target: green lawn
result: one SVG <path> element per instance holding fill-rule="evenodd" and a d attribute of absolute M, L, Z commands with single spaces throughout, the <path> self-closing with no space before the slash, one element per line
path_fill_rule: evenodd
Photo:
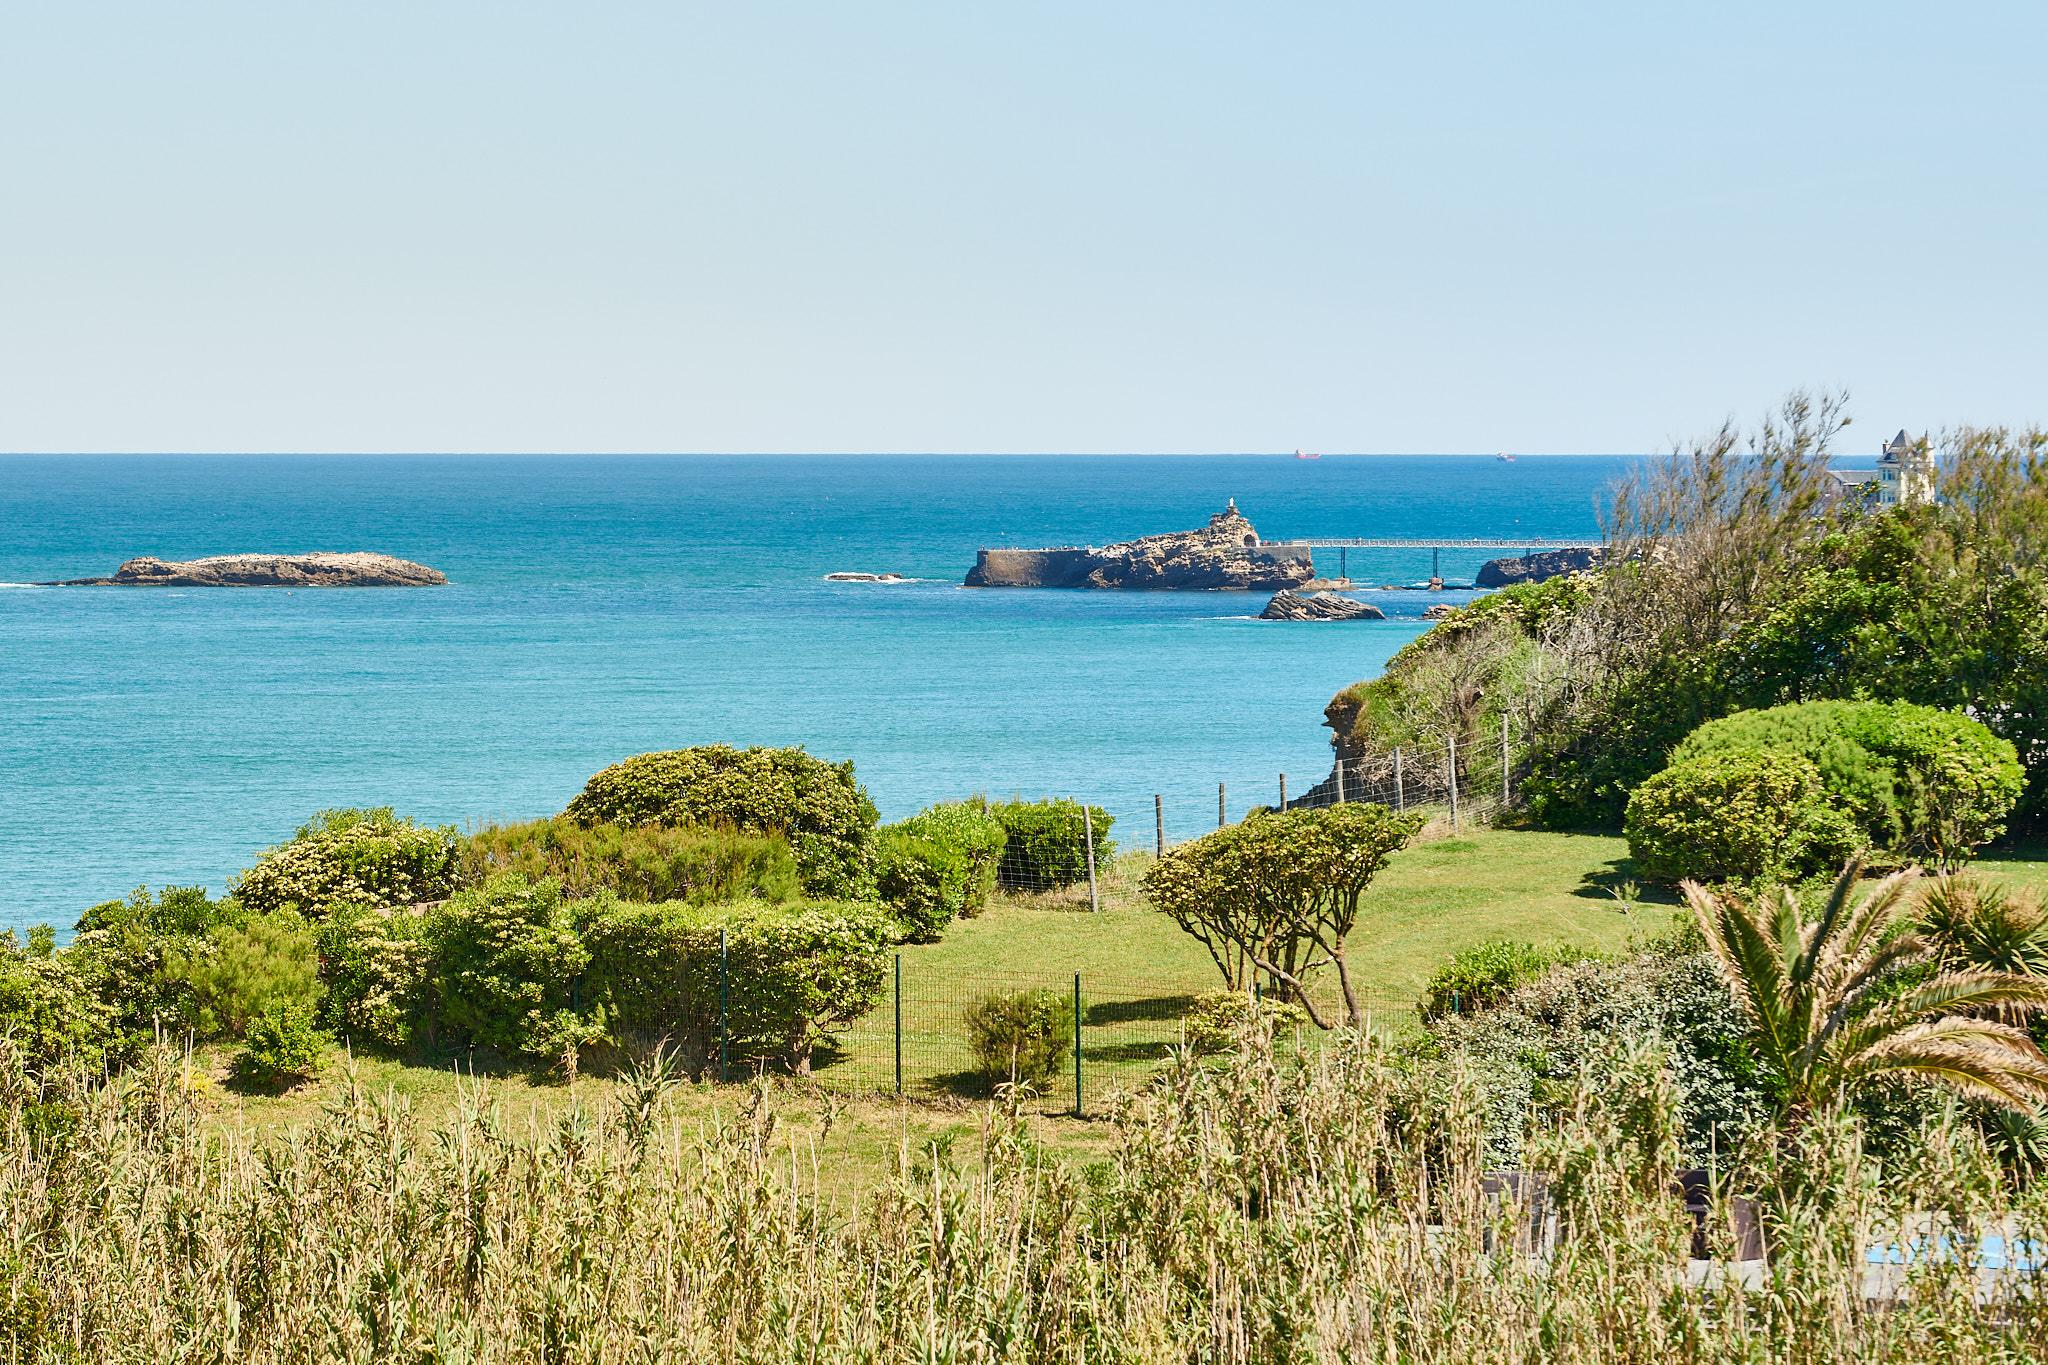
<path fill-rule="evenodd" d="M 896 990 L 892 979 L 882 1006 L 819 1057 L 816 1084 L 777 1083 L 766 1092 L 784 1132 L 818 1160 L 844 1168 L 856 1186 L 877 1179 L 904 1145 L 974 1147 L 988 1108 L 968 1076 L 963 1020 L 967 1005 L 993 991 L 1039 987 L 1070 996 L 1077 972 L 1083 988 L 1083 1085 L 1093 1113 L 1114 1086 L 1140 1083 L 1180 1035 L 1179 1016 L 1193 996 L 1218 989 L 1220 980 L 1202 948 L 1144 903 L 1137 883 L 1148 858 L 1129 854 L 1103 882 L 1103 910 L 1091 914 L 1084 896 L 1000 900 L 981 916 L 954 924 L 941 942 L 902 949 L 905 1100 L 894 1098 Z M 1629 880 L 1624 841 L 1611 837 L 1491 829 L 1421 844 L 1397 854 L 1372 888 L 1350 949 L 1361 987 L 1382 1029 L 1412 1027 L 1414 1003 L 1430 973 L 1457 949 L 1497 938 L 1616 951 L 1670 926 L 1676 907 L 1669 893 L 1645 889 L 1632 905 L 1615 896 Z M 214 1079 L 199 1085 L 221 1125 L 287 1126 L 309 1120 L 344 1086 L 348 1063 L 338 1052 L 322 1078 L 284 1095 L 241 1094 L 219 1083 L 225 1055 L 209 1050 L 195 1060 Z M 352 1062 L 359 1085 L 395 1099 L 431 1125 L 459 1102 L 458 1068 L 363 1057 Z M 588 1074 L 574 1086 L 507 1069 L 484 1083 L 509 1125 L 550 1122 L 572 1103 L 600 1100 L 615 1082 Z M 1062 1075 L 1031 1108 L 1038 1140 L 1078 1161 L 1101 1155 L 1111 1138 L 1104 1126 L 1058 1116 L 1072 1101 L 1072 1078 Z M 1978 866 L 2000 880 L 2048 892 L 2048 844 L 2035 843 L 1990 855 Z M 751 1094 L 738 1086 L 691 1085 L 674 1101 L 707 1122 L 732 1122 Z"/>
<path fill-rule="evenodd" d="M 2042 893 L 2048 893 L 2048 841 L 2029 840 L 1989 853 L 1977 864 L 1983 871 L 2009 884 Z"/>
<path fill-rule="evenodd" d="M 992 993 L 1042 988 L 1071 999 L 1079 975 L 1083 1104 L 1099 1104 L 1115 1087 L 1138 1084 L 1182 1037 L 1180 1018 L 1197 995 L 1221 989 L 1221 978 L 1203 948 L 1164 916 L 1146 907 L 1137 882 L 1148 856 L 1128 853 L 1104 884 L 1100 912 L 1090 912 L 1085 895 L 1000 900 L 979 917 L 954 924 L 940 943 L 908 946 L 901 952 L 901 1079 L 906 1094 L 977 1094 L 965 1023 L 968 1008 Z M 1620 839 L 1517 831 L 1481 831 L 1417 845 L 1395 856 L 1374 884 L 1350 944 L 1356 987 L 1381 1033 L 1415 1027 L 1414 1006 L 1428 977 L 1454 951 L 1495 937 L 1612 951 L 1668 926 L 1673 909 L 1668 896 L 1628 906 L 1609 893 L 1625 881 L 1626 846 Z M 893 980 L 885 1002 L 817 1060 L 820 1083 L 856 1090 L 893 1090 L 897 1082 L 898 993 Z M 1065 1074 L 1042 1087 L 1041 1108 L 1072 1106 L 1075 1080 Z M 1318 1001 L 1336 1010 L 1335 979 L 1325 972 Z"/>

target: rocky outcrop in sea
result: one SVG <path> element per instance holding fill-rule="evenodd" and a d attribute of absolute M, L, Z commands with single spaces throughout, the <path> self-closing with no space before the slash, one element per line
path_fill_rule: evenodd
<path fill-rule="evenodd" d="M 1315 577 L 1309 550 L 1303 545 L 1263 545 L 1253 525 L 1238 510 L 1233 500 L 1201 529 L 1148 536 L 1101 547 L 1062 547 L 1042 549 L 982 549 L 964 584 L 970 587 L 1047 587 L 1142 590 L 1276 590 L 1297 587 Z"/>
<path fill-rule="evenodd" d="M 147 556 L 126 560 L 111 577 L 66 580 L 49 586 L 234 587 L 411 587 L 444 585 L 446 575 L 427 566 L 381 554 L 362 552 L 316 552 L 301 554 L 244 554 L 207 557 L 188 561 L 166 561 Z"/>
<path fill-rule="evenodd" d="M 1604 548 L 1590 547 L 1539 551 L 1527 555 L 1490 560 L 1480 567 L 1474 581 L 1479 588 L 1494 589 L 1520 582 L 1539 581 L 1569 573 L 1596 568 L 1605 560 Z"/>
<path fill-rule="evenodd" d="M 1305 621 L 1384 619 L 1385 613 L 1375 605 L 1340 596 L 1333 592 L 1300 593 L 1284 589 L 1272 597 L 1260 614 L 1261 619 Z"/>

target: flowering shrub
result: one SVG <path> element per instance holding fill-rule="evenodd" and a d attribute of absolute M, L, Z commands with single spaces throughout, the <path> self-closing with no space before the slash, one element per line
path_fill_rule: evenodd
<path fill-rule="evenodd" d="M 245 908 L 259 913 L 292 907 L 316 918 L 344 905 L 403 906 L 444 899 L 457 887 L 459 874 L 455 831 L 447 827 L 425 827 L 395 816 L 389 808 L 324 811 L 299 829 L 291 840 L 267 851 L 235 882 L 234 895 Z"/>

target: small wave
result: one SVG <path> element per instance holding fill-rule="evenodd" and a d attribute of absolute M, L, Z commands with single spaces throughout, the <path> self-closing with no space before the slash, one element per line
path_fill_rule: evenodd
<path fill-rule="evenodd" d="M 37 589 L 48 585 L 37 583 L 0 582 L 0 589 Z"/>
<path fill-rule="evenodd" d="M 834 572 L 822 576 L 822 581 L 881 586 L 894 586 L 935 581 L 930 579 L 890 574 L 880 574 L 872 575 L 843 572 Z"/>

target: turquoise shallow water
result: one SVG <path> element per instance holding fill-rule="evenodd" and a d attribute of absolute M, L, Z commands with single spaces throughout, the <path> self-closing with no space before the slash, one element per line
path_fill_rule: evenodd
<path fill-rule="evenodd" d="M 1252 595 L 965 590 L 955 586 L 982 544 L 1095 543 L 1198 524 L 1232 495 L 1266 535 L 1572 535 L 1596 530 L 1596 495 L 1626 464 L 1612 457 L 1324 457 L 329 457 L 0 457 L 0 583 L 102 574 L 136 553 L 178 558 L 242 550 L 375 549 L 430 563 L 450 575 L 446 589 L 326 592 L 0 588 L 0 927 L 71 922 L 81 908 L 143 883 L 215 887 L 320 807 L 371 803 L 454 824 L 556 812 L 596 768 L 635 751 L 705 742 L 802 744 L 823 757 L 850 758 L 887 818 L 971 791 L 1082 794 L 1110 808 L 1129 840 L 1150 840 L 1152 793 L 1165 795 L 1170 833 L 1191 834 L 1213 821 L 1218 781 L 1236 808 L 1270 798 L 1280 771 L 1301 789 L 1328 769 L 1321 706 L 1419 632 L 1425 605 L 1470 594 L 1384 594 L 1385 623 L 1261 623 Z M 1426 554 L 1351 552 L 1352 576 L 1412 582 L 1428 574 Z M 900 572 L 926 581 L 895 587 L 823 583 L 840 569 Z M 1444 557 L 1446 577 L 1469 577 L 1483 556 Z"/>

